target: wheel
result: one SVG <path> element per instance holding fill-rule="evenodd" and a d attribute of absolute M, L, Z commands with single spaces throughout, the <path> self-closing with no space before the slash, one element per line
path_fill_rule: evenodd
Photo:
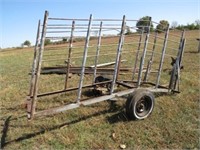
<path fill-rule="evenodd" d="M 126 113 L 129 118 L 133 120 L 140 120 L 145 118 L 149 116 L 153 110 L 154 106 L 154 95 L 150 92 L 147 90 L 143 89 L 139 89 L 135 91 L 127 98 L 126 105 Z"/>

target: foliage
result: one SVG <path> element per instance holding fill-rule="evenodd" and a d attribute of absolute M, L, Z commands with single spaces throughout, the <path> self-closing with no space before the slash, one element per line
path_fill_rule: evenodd
<path fill-rule="evenodd" d="M 181 30 L 185 29 L 190 30 L 196 30 L 200 29 L 200 27 L 197 23 L 196 26 L 193 22 L 192 24 L 183 25 L 179 25 L 175 28 Z"/>
<path fill-rule="evenodd" d="M 173 27 L 173 26 L 172 24 L 171 29 L 175 29 L 184 30 L 184 29 L 189 30 L 199 30 L 200 28 L 200 20 L 198 19 L 196 20 L 194 21 L 196 22 L 189 24 L 189 23 L 186 25 L 179 24 L 179 25 Z"/>
<path fill-rule="evenodd" d="M 45 43 L 44 44 L 45 46 L 51 44 L 51 43 L 50 39 L 45 39 Z"/>
<path fill-rule="evenodd" d="M 173 21 L 171 24 L 171 28 L 174 29 L 178 26 L 178 22 L 177 21 Z"/>
<path fill-rule="evenodd" d="M 139 29 L 138 32 L 142 30 L 143 28 L 144 30 L 144 32 L 148 32 L 148 27 L 150 22 L 148 21 L 152 18 L 149 16 L 145 16 L 141 18 L 140 18 L 138 22 L 137 20 L 136 27 Z M 151 31 L 153 31 L 153 24 L 151 24 L 150 32 Z"/>
<path fill-rule="evenodd" d="M 31 46 L 31 42 L 28 40 L 27 40 L 22 44 L 27 46 L 29 46 L 27 47 Z"/>
<path fill-rule="evenodd" d="M 187 27 L 189 30 L 194 30 L 196 27 L 194 23 L 190 24 L 188 24 Z"/>
<path fill-rule="evenodd" d="M 161 20 L 157 26 L 156 27 L 157 31 L 159 32 L 166 31 L 167 27 L 169 26 L 169 22 L 166 20 Z"/>
<path fill-rule="evenodd" d="M 67 38 L 63 38 L 62 40 L 63 42 L 67 42 Z"/>
<path fill-rule="evenodd" d="M 196 21 L 195 19 L 195 23 L 198 27 L 200 24 L 200 20 L 198 18 Z"/>

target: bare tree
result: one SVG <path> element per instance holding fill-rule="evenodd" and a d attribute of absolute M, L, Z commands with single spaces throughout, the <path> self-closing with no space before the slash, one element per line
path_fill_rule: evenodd
<path fill-rule="evenodd" d="M 178 26 L 178 22 L 177 21 L 173 21 L 171 24 L 171 28 L 174 29 Z"/>

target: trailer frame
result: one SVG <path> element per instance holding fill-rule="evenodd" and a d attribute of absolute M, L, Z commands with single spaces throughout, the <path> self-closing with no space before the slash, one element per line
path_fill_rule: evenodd
<path fill-rule="evenodd" d="M 45 11 L 43 24 L 41 26 L 39 20 L 34 53 L 31 75 L 30 88 L 27 100 L 27 115 L 29 120 L 40 116 L 51 115 L 72 109 L 93 104 L 107 100 L 117 100 L 118 97 L 129 95 L 140 89 L 144 89 L 154 93 L 158 92 L 161 93 L 179 93 L 180 71 L 184 50 L 185 42 L 185 31 L 181 31 L 181 35 L 174 35 L 180 38 L 180 42 L 174 41 L 170 41 L 179 44 L 177 50 L 176 61 L 173 65 L 168 86 L 160 85 L 160 79 L 167 48 L 167 44 L 170 40 L 168 38 L 170 30 L 168 26 L 162 31 L 164 35 L 163 40 L 163 45 L 155 43 L 159 40 L 158 31 L 155 30 L 155 36 L 151 31 L 151 24 L 154 23 L 151 19 L 142 21 L 147 21 L 147 26 L 139 27 L 128 27 L 127 22 L 133 21 L 137 22 L 142 20 L 137 20 L 126 19 L 126 15 L 121 19 L 93 19 L 93 15 L 90 15 L 89 19 L 80 19 L 58 18 L 49 18 L 49 11 Z M 39 93 L 38 89 L 42 66 L 45 61 L 43 59 L 45 48 L 45 40 L 49 38 L 64 38 L 56 35 L 53 37 L 45 35 L 52 34 L 66 33 L 70 32 L 69 40 L 68 55 L 65 56 L 67 61 L 64 88 L 60 90 L 43 93 Z M 95 82 L 97 75 L 99 52 L 101 48 L 102 32 L 108 30 L 116 30 L 121 32 L 115 37 L 119 37 L 116 53 L 114 53 L 115 59 L 112 78 L 99 82 Z M 126 34 L 125 32 L 129 28 L 135 28 L 139 33 L 138 47 L 136 51 L 135 59 L 133 67 L 131 71 L 132 75 L 130 80 L 118 80 L 119 77 L 122 60 L 124 42 Z M 76 36 L 75 32 L 86 32 L 84 47 L 82 58 L 82 64 L 80 68 L 80 79 L 77 87 L 70 87 L 68 86 L 71 62 L 73 49 L 78 48 L 73 45 L 73 41 Z M 57 107 L 39 111 L 36 111 L 36 105 L 38 98 L 77 90 L 77 99 L 74 100 L 75 102 Z M 98 33 L 97 40 L 97 44 L 94 64 L 91 68 L 93 72 L 92 84 L 83 84 L 85 74 L 87 58 L 92 57 L 88 55 L 89 48 L 93 46 L 89 45 L 92 30 Z M 109 85 L 109 92 L 103 95 L 85 100 L 81 100 L 82 94 L 82 89 L 88 88 L 92 88 L 96 89 L 97 86 L 102 86 L 105 85 Z M 157 76 L 155 82 L 148 81 L 149 75 L 152 71 L 152 65 L 154 60 L 155 50 L 156 46 L 162 46 L 162 51 L 160 55 L 159 67 L 157 71 Z M 151 52 L 150 60 L 144 60 L 149 50 L 150 41 L 149 37 L 151 34 L 154 36 L 153 49 Z M 72 21 L 72 25 L 52 24 L 47 23 L 52 20 L 57 21 L 57 20 L 66 21 Z M 114 90 L 118 86 L 122 86 L 128 89 L 120 91 Z M 139 67 L 137 80 L 135 76 L 138 64 L 139 61 Z M 121 25 L 117 24 L 111 24 L 111 22 L 121 22 Z M 145 61 L 147 62 L 146 71 L 144 71 Z M 61 31 L 61 29 L 70 29 L 66 31 Z M 142 53 L 141 44 L 144 44 Z M 79 20 L 82 24 L 76 24 Z M 141 40 L 145 37 L 144 43 Z M 97 24 L 93 24 L 93 22 L 98 22 Z M 55 29 L 57 31 L 52 31 L 51 29 Z M 102 24 L 107 21 L 107 24 Z M 147 87 L 143 85 L 150 85 Z M 140 52 L 142 56 L 139 56 Z M 141 79 L 144 76 L 144 80 Z M 77 37 L 82 36 L 78 35 Z M 142 73 L 145 72 L 145 75 Z"/>

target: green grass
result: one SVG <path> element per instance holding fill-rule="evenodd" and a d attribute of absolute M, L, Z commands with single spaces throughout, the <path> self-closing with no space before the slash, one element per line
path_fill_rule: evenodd
<path fill-rule="evenodd" d="M 29 122 L 26 117 L 26 110 L 23 105 L 26 99 L 26 95 L 28 94 L 30 77 L 28 74 L 30 71 L 33 54 L 33 49 L 21 49 L 6 51 L 0 53 L 0 79 L 1 83 L 0 87 L 1 107 L 0 123 L 1 127 L 1 143 L 4 149 L 93 149 L 119 149 L 119 144 L 125 144 L 128 149 L 199 149 L 199 94 L 200 84 L 199 86 L 200 55 L 197 51 L 198 44 L 195 38 L 199 36 L 198 31 L 188 31 L 186 34 L 187 41 L 183 61 L 184 69 L 181 73 L 181 94 L 156 96 L 156 103 L 155 108 L 151 116 L 144 120 L 136 121 L 127 121 L 124 111 L 124 101 L 118 101 L 116 106 L 110 107 L 109 102 L 102 102 L 89 106 L 67 111 L 62 113 L 47 117 L 36 118 Z M 38 109 L 60 105 L 72 101 L 76 98 L 76 92 L 73 92 L 66 96 L 64 94 L 55 96 L 42 98 L 42 101 L 38 101 Z M 40 92 L 57 90 L 63 87 L 64 76 L 56 75 L 45 75 L 41 77 Z M 167 72 L 162 74 L 163 83 L 168 81 Z M 78 80 L 80 76 L 74 75 L 71 80 Z M 160 59 L 155 57 L 155 69 L 157 63 Z M 89 75 L 87 82 L 92 83 L 89 79 L 93 77 Z M 79 65 L 80 61 L 75 61 L 75 65 Z M 74 86 L 75 82 L 71 82 L 69 86 Z M 107 58 L 104 57 L 100 62 L 104 62 Z M 111 137 L 114 132 L 117 138 Z M 124 56 L 129 60 L 129 55 Z M 168 67 L 167 63 L 164 68 Z M 130 49 L 127 45 L 126 49 Z M 46 64 L 47 66 L 52 64 Z"/>

